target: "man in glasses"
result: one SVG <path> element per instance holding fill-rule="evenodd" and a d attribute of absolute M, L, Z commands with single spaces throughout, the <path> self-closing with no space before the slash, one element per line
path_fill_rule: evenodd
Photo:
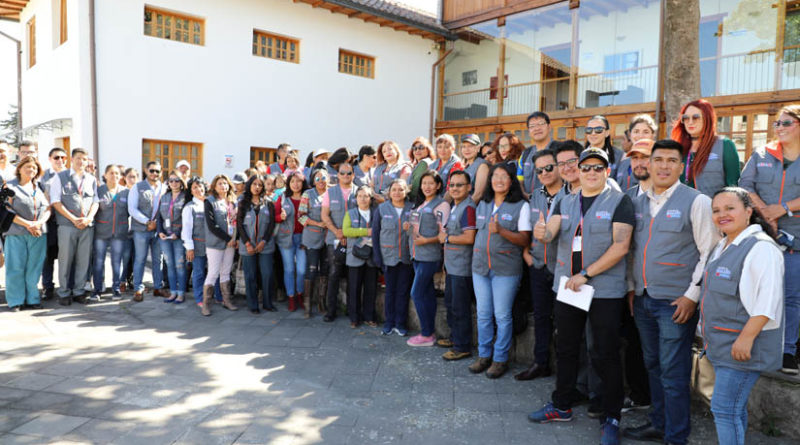
<path fill-rule="evenodd" d="M 342 231 L 344 216 L 348 210 L 357 207 L 355 195 L 352 191 L 353 173 L 353 166 L 347 162 L 341 162 L 338 166 L 338 183 L 328 188 L 323 197 L 321 218 L 327 229 L 326 241 L 328 264 L 328 271 L 327 284 L 323 279 L 321 286 L 327 285 L 327 312 L 323 319 L 326 323 L 335 321 L 338 303 L 339 281 L 347 275 L 347 267 L 345 263 L 345 255 L 337 254 L 337 249 L 341 246 L 346 246 L 347 240 Z"/>
<path fill-rule="evenodd" d="M 54 211 L 47 223 L 47 248 L 45 261 L 42 272 L 42 283 L 44 290 L 44 299 L 49 300 L 53 298 L 55 294 L 53 277 L 55 260 L 59 257 L 56 215 Z M 44 192 L 46 197 L 50 200 L 50 188 L 52 183 L 52 179 L 58 174 L 66 169 L 67 153 L 62 147 L 56 147 L 51 149 L 48 155 L 50 165 L 49 169 L 45 171 L 39 183 L 40 189 Z"/>
<path fill-rule="evenodd" d="M 80 304 L 86 304 L 85 289 L 86 279 L 89 269 L 94 232 L 93 221 L 98 207 L 97 186 L 96 179 L 85 170 L 88 160 L 88 153 L 83 148 L 74 148 L 72 152 L 72 168 L 60 172 L 53 177 L 50 186 L 50 196 L 53 208 L 57 213 L 58 235 L 59 288 L 58 293 L 60 305 L 70 305 L 73 298 Z M 71 273 L 73 280 L 69 280 Z"/>
<path fill-rule="evenodd" d="M 534 171 L 533 153 L 548 149 L 553 150 L 552 143 L 550 121 L 549 117 L 545 112 L 538 111 L 529 115 L 527 119 L 527 126 L 530 137 L 533 143 L 531 146 L 524 150 L 520 158 L 520 162 L 524 179 L 523 184 L 523 192 L 529 197 L 535 189 L 541 186 L 538 177 Z"/>
<path fill-rule="evenodd" d="M 556 249 L 552 246 L 548 246 L 533 238 L 530 249 L 523 251 L 523 257 L 530 270 L 530 284 L 534 313 L 535 328 L 534 361 L 530 367 L 514 376 L 518 380 L 529 380 L 550 375 L 550 344 L 552 336 L 552 314 L 555 295 L 552 290 L 556 259 Z M 541 186 L 534 190 L 530 198 L 530 216 L 531 225 L 545 221 L 555 197 L 564 186 L 558 171 L 555 154 L 550 149 L 535 152 L 533 157 L 534 169 Z"/>
<path fill-rule="evenodd" d="M 161 291 L 163 287 L 162 260 L 162 254 L 156 234 L 156 219 L 161 197 L 167 191 L 167 187 L 161 180 L 162 167 L 158 161 L 149 161 L 144 169 L 145 179 L 136 184 L 130 191 L 128 202 L 128 210 L 131 217 L 131 229 L 133 233 L 134 247 L 134 263 L 133 267 L 134 289 L 133 301 L 139 302 L 143 300 L 144 287 L 143 280 L 144 271 L 147 254 L 149 249 L 151 256 L 153 283 L 153 296 L 169 297 L 168 290 L 166 294 Z"/>
<path fill-rule="evenodd" d="M 20 143 L 18 147 L 17 160 L 18 161 L 28 156 L 34 156 L 38 159 L 38 148 L 35 142 L 27 140 L 25 140 Z"/>
<path fill-rule="evenodd" d="M 581 153 L 578 163 L 581 188 L 579 193 L 566 196 L 554 204 L 549 220 L 537 222 L 534 229 L 534 238 L 546 244 L 557 243 L 557 262 L 555 270 L 553 290 L 557 292 L 563 276 L 566 289 L 577 291 L 584 285 L 592 286 L 594 293 L 588 312 L 575 306 L 557 300 L 554 308 L 556 328 L 559 334 L 556 347 L 557 363 L 556 387 L 551 403 L 528 416 L 533 422 L 567 421 L 572 419 L 572 405 L 581 397 L 576 387 L 579 366 L 578 362 L 585 327 L 588 318 L 594 341 L 590 350 L 591 361 L 602 382 L 602 432 L 605 444 L 619 443 L 619 423 L 623 401 L 622 367 L 619 354 L 621 313 L 624 308 L 626 259 L 635 222 L 632 199 L 608 185 L 609 165 L 608 156 L 602 149 L 588 148 Z"/>

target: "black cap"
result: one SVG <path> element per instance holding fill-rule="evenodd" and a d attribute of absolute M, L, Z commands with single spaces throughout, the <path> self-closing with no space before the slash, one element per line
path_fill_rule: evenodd
<path fill-rule="evenodd" d="M 601 160 L 607 166 L 609 165 L 609 161 L 607 153 L 601 149 L 592 147 L 584 150 L 581 154 L 579 160 L 579 165 L 583 163 L 586 160 L 592 158 Z"/>
<path fill-rule="evenodd" d="M 468 134 L 462 138 L 462 142 L 467 142 L 472 144 L 476 146 L 480 146 L 481 144 L 480 138 L 475 134 Z"/>

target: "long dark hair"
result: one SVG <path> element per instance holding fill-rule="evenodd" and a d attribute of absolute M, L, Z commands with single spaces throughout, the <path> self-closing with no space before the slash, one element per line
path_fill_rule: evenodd
<path fill-rule="evenodd" d="M 292 178 L 297 177 L 301 178 L 302 183 L 300 192 L 300 196 L 301 195 L 310 188 L 306 180 L 304 175 L 300 171 L 292 172 L 286 180 L 286 185 L 285 189 L 284 194 L 287 198 L 291 198 L 293 196 L 293 192 L 291 189 L 291 182 Z"/>
<path fill-rule="evenodd" d="M 485 188 L 481 200 L 488 203 L 493 201 L 495 193 L 491 184 L 491 179 L 496 170 L 501 169 L 505 171 L 509 176 L 511 180 L 511 184 L 508 193 L 505 198 L 505 202 L 515 203 L 524 199 L 522 188 L 516 175 L 516 170 L 514 165 L 505 162 L 501 162 L 492 166 L 488 174 L 489 186 Z"/>
<path fill-rule="evenodd" d="M 441 192 L 444 187 L 444 183 L 442 178 L 437 171 L 433 170 L 428 170 L 420 176 L 420 189 L 418 194 L 415 200 L 415 207 L 417 207 L 423 203 L 426 198 L 424 193 L 421 189 L 421 183 L 425 177 L 432 177 L 437 185 L 437 193 Z"/>
<path fill-rule="evenodd" d="M 239 216 L 243 218 L 252 206 L 252 201 L 253 195 L 251 189 L 252 185 L 256 180 L 260 180 L 262 183 L 262 192 L 260 198 L 263 199 L 265 194 L 264 180 L 262 176 L 258 175 L 252 175 L 245 183 L 245 189 L 243 193 L 242 198 L 239 204 L 238 209 Z"/>
<path fill-rule="evenodd" d="M 607 153 L 609 160 L 609 164 L 615 164 L 616 161 L 615 156 L 614 148 L 609 134 L 605 137 L 604 144 L 602 148 Z M 589 119 L 587 123 L 593 120 L 601 120 L 604 124 L 606 130 L 610 130 L 610 126 L 608 120 L 604 116 L 600 115 L 596 115 Z M 584 148 L 588 148 L 590 144 L 587 138 Z"/>
<path fill-rule="evenodd" d="M 749 208 L 753 210 L 749 221 L 748 222 L 749 225 L 756 224 L 760 225 L 764 232 L 773 238 L 777 238 L 777 234 L 773 229 L 761 216 L 756 210 L 752 200 L 748 191 L 743 188 L 735 186 L 726 186 L 715 193 L 714 198 L 718 195 L 724 193 L 730 193 L 737 197 L 741 201 L 745 208 Z"/>
<path fill-rule="evenodd" d="M 188 182 L 186 187 L 185 194 L 184 204 L 191 202 L 193 198 L 191 191 L 193 185 L 196 183 L 202 184 L 204 188 L 207 196 L 209 189 L 207 182 L 201 177 L 197 176 L 193 176 Z"/>

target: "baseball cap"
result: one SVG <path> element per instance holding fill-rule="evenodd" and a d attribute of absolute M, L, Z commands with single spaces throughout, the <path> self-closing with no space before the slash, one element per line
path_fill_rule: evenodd
<path fill-rule="evenodd" d="M 465 142 L 470 143 L 476 146 L 480 146 L 481 142 L 479 137 L 475 134 L 466 134 L 462 139 L 462 143 Z"/>
<path fill-rule="evenodd" d="M 609 164 L 608 156 L 604 150 L 597 148 L 586 148 L 581 154 L 579 160 L 579 165 L 583 163 L 586 160 L 592 158 L 602 160 L 607 167 Z"/>
<path fill-rule="evenodd" d="M 626 157 L 631 157 L 633 153 L 638 153 L 642 154 L 646 156 L 651 156 L 652 148 L 655 142 L 650 139 L 643 139 L 634 143 L 626 155 Z"/>
<path fill-rule="evenodd" d="M 242 173 L 240 171 L 239 173 L 235 173 L 232 178 L 232 182 L 235 184 L 241 184 L 246 182 L 247 180 L 246 176 Z"/>
<path fill-rule="evenodd" d="M 330 155 L 331 154 L 330 150 L 326 149 L 322 148 L 324 149 L 320 149 L 314 152 L 314 158 L 315 158 L 321 155 L 326 154 Z"/>
<path fill-rule="evenodd" d="M 191 167 L 190 163 L 186 160 L 182 160 L 178 161 L 175 167 L 177 169 L 181 167 L 182 166 L 186 166 L 186 167 L 191 169 Z"/>

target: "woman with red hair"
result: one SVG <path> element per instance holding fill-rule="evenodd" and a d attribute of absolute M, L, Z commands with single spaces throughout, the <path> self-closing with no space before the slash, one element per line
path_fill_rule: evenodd
<path fill-rule="evenodd" d="M 684 149 L 684 171 L 681 177 L 682 182 L 711 197 L 718 191 L 727 186 L 736 186 L 740 176 L 740 161 L 735 144 L 730 139 L 716 135 L 716 114 L 712 104 L 702 99 L 689 102 L 682 107 L 679 120 L 674 124 L 671 134 L 671 138 L 681 143 Z"/>

